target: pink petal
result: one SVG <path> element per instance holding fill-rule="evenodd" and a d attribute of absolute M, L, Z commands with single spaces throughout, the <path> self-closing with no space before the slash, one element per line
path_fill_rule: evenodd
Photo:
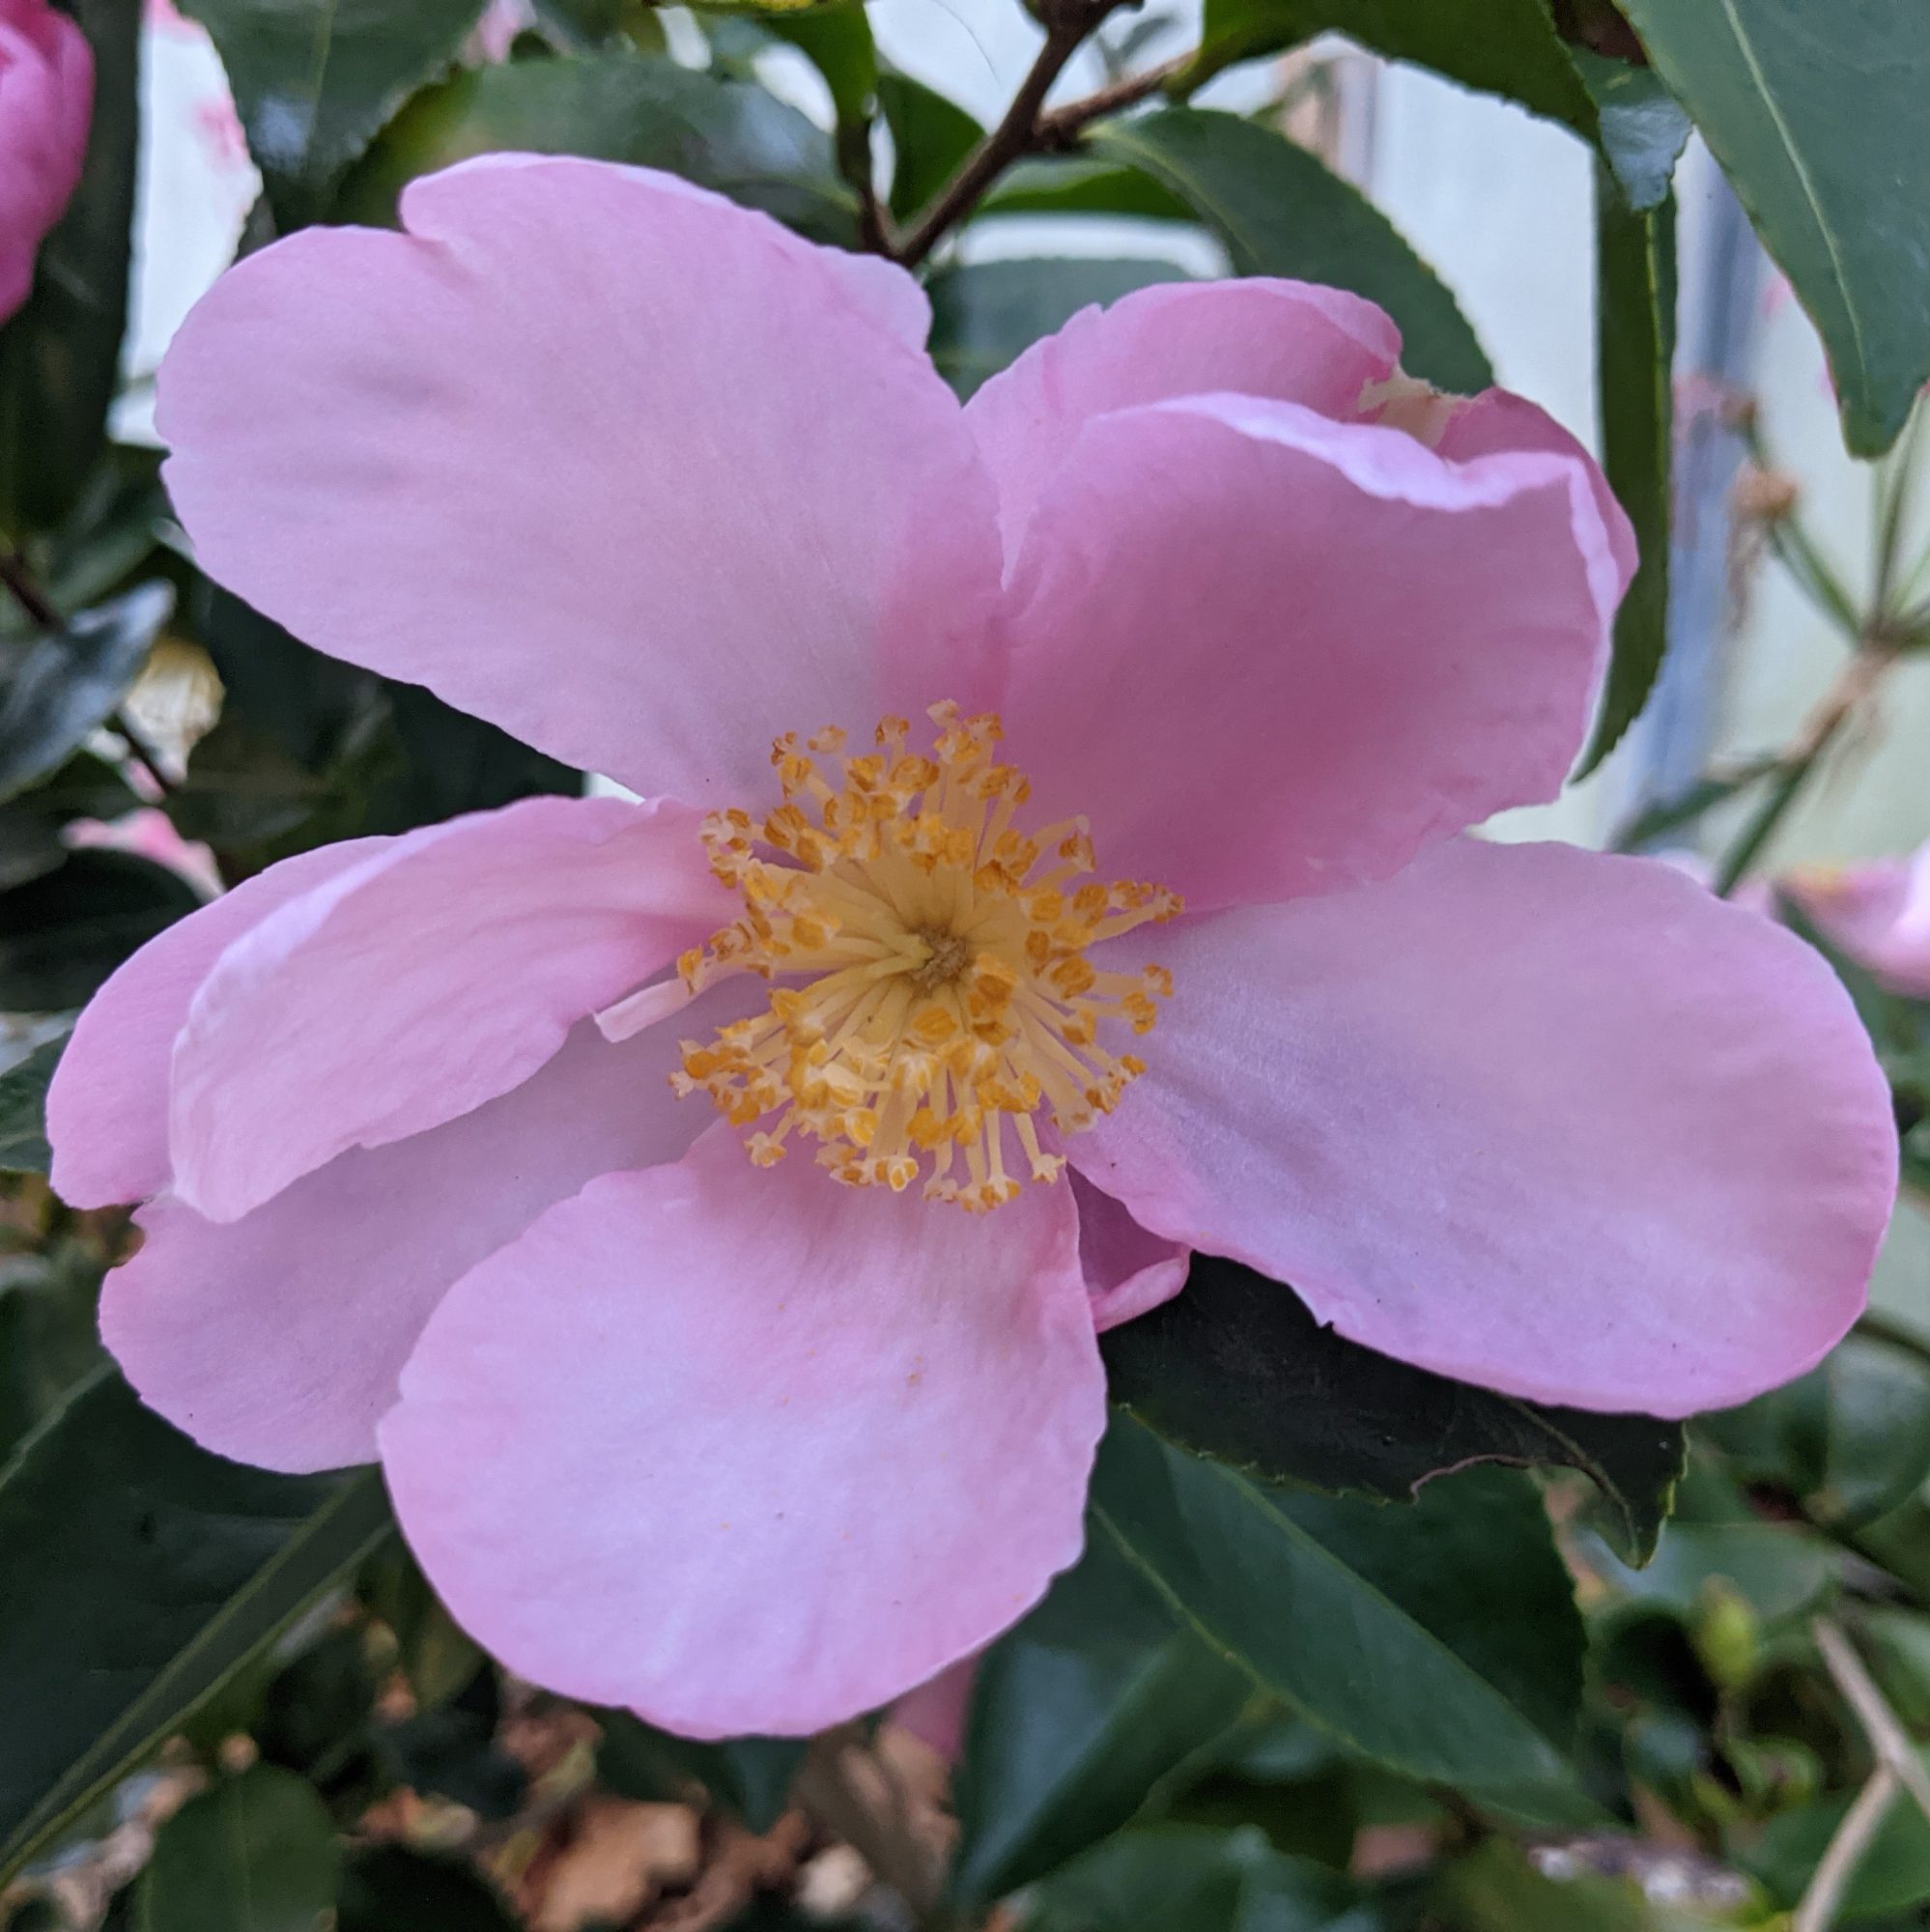
<path fill-rule="evenodd" d="M 1188 923 L 1166 946 L 1178 989 L 1145 1053 L 1151 1068 L 1109 1121 L 1066 1149 L 1147 1227 L 1289 1281 L 1318 1316 L 1358 1342 L 1433 1370 L 1542 1401 L 1674 1415 L 1738 1403 L 1810 1368 L 1858 1316 L 1894 1193 L 1898 1149 L 1887 1090 L 1847 997 L 1816 953 L 1755 914 L 1721 903 L 1668 867 L 1552 845 L 1505 846 L 1465 839 L 1441 848 L 1383 887 Z"/>
<path fill-rule="evenodd" d="M 1177 396 L 1224 391 L 1298 402 L 1324 414 L 1351 418 L 1365 384 L 1384 380 L 1396 366 L 1401 341 L 1393 323 L 1375 305 L 1343 291 L 1287 280 L 1248 279 L 1160 286 L 1129 294 L 1104 310 L 1085 308 L 1057 333 L 1036 343 L 976 393 L 965 411 L 999 490 L 1001 526 L 1007 556 L 1016 560 L 1032 510 L 1093 416 Z"/>
<path fill-rule="evenodd" d="M 1103 870 L 1177 888 L 1194 909 L 1327 891 L 1395 871 L 1419 850 L 1503 807 L 1554 797 L 1582 740 L 1606 642 L 1617 571 L 1582 459 L 1538 451 L 1445 462 L 1401 430 L 1330 420 L 1295 404 L 1203 396 L 1094 419 L 1038 508 L 1013 583 L 1016 654 L 1005 711 L 1013 761 L 1031 773 L 1041 815 L 1089 813 Z"/>
<path fill-rule="evenodd" d="M 84 162 L 92 117 L 94 70 L 91 46 L 72 18 L 39 0 L 0 0 L 0 324 L 22 306 L 31 290 L 39 246 L 60 219 L 78 184 Z"/>
<path fill-rule="evenodd" d="M 429 1323 L 379 1435 L 393 1495 L 409 1541 L 458 1620 L 510 1667 L 568 1695 L 637 1708 L 651 1720 L 695 1736 L 809 1733 L 882 1704 L 979 1647 L 1021 1614 L 1080 1550 L 1084 1488 L 1104 1417 L 1103 1381 L 1076 1257 L 1076 1215 L 1068 1189 L 1041 1188 L 978 1221 L 908 1195 L 840 1188 L 801 1155 L 759 1172 L 722 1125 L 676 1166 L 598 1179 L 457 1285 Z"/>
<path fill-rule="evenodd" d="M 1894 991 L 1916 999 L 1930 999 L 1930 843 L 1910 858 L 1875 861 L 1837 867 L 1804 867 L 1777 883 L 1823 937 Z"/>
<path fill-rule="evenodd" d="M 949 1766 L 960 1757 L 979 1660 L 976 1654 L 947 1667 L 936 1676 L 909 1691 L 893 1705 L 888 1714 L 889 1722 L 914 1735 Z"/>
<path fill-rule="evenodd" d="M 603 1173 L 679 1159 L 710 1115 L 674 1099 L 666 1079 L 677 1057 L 674 1036 L 665 1031 L 618 1047 L 581 1023 L 559 1052 L 523 1085 L 446 1124 L 376 1151 L 348 1151 L 237 1223 L 213 1223 L 167 1196 L 137 1216 L 146 1239 L 134 1259 L 106 1277 L 101 1308 L 102 1336 L 144 1400 L 208 1448 L 239 1460 L 293 1472 L 373 1460 L 376 1423 L 396 1400 L 396 1378 L 431 1313 L 456 1279 L 521 1234 L 537 1214 Z"/>
<path fill-rule="evenodd" d="M 1151 1235 L 1135 1221 L 1127 1208 L 1076 1172 L 1070 1177 L 1079 1210 L 1080 1256 L 1096 1329 L 1101 1332 L 1146 1313 L 1178 1294 L 1186 1283 L 1191 1255 L 1185 1246 Z"/>
<path fill-rule="evenodd" d="M 1591 487 L 1615 565 L 1615 581 L 1610 605 L 1618 604 L 1636 569 L 1638 555 L 1632 528 L 1602 471 L 1580 442 L 1535 404 L 1504 390 L 1493 388 L 1453 405 L 1435 447 L 1439 455 L 1461 464 L 1481 456 L 1515 451 L 1538 450 L 1574 459 L 1581 465 Z"/>
<path fill-rule="evenodd" d="M 576 159 L 497 156 L 413 183 L 402 200 L 409 235 L 316 227 L 250 257 L 222 279 L 182 328 L 159 380 L 172 497 L 210 572 L 307 640 L 336 655 L 419 683 L 570 762 L 611 774 L 641 792 L 710 800 L 768 790 L 771 737 L 832 723 L 867 730 L 883 710 L 986 698 L 999 568 L 992 497 L 956 402 L 905 336 L 924 307 L 900 271 L 811 248 L 771 220 L 663 175 Z"/>
<path fill-rule="evenodd" d="M 170 1137 L 178 1194 L 209 1219 L 232 1222 L 351 1147 L 379 1147 L 442 1123 L 521 1084 L 559 1047 L 573 1023 L 652 975 L 724 921 L 735 903 L 710 876 L 691 808 L 543 796 L 412 834 L 266 919 L 225 952 L 196 996 L 174 1056 Z"/>
<path fill-rule="evenodd" d="M 60 1061 L 46 1099 L 47 1132 L 53 1149 L 52 1186 L 68 1205 L 84 1208 L 140 1200 L 164 1188 L 170 1179 L 167 1122 L 170 1056 L 194 994 L 228 946 L 287 902 L 363 863 L 392 843 L 383 838 L 327 845 L 281 862 L 166 929 L 117 969 L 83 1011 Z"/>

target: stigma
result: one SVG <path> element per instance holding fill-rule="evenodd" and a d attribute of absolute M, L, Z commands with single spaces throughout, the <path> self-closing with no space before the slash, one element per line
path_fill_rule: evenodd
<path fill-rule="evenodd" d="M 995 715 L 964 716 L 951 702 L 933 705 L 930 751 L 912 751 L 909 721 L 885 718 L 866 752 L 848 754 L 843 731 L 780 737 L 772 751 L 784 801 L 759 821 L 741 810 L 711 814 L 701 832 L 714 872 L 744 898 L 744 914 L 678 962 L 679 978 L 693 995 L 722 978 L 750 972 L 773 982 L 767 1010 L 723 1027 L 709 1042 L 683 1041 L 678 1094 L 703 1093 L 743 1132 L 752 1161 L 769 1166 L 805 1142 L 837 1181 L 904 1190 L 922 1176 L 923 1196 L 982 1213 L 1015 1199 L 1026 1181 L 1057 1181 L 1065 1160 L 1040 1144 L 1041 1118 L 1060 1136 L 1080 1133 L 1112 1109 L 1146 1063 L 1101 1045 L 1100 1029 L 1149 1034 L 1173 981 L 1163 967 L 1104 971 L 1088 959 L 1088 949 L 1179 913 L 1180 897 L 1156 884 L 1095 881 L 1093 845 L 1084 817 L 1027 830 L 1028 780 L 995 755 L 1003 731 Z"/>

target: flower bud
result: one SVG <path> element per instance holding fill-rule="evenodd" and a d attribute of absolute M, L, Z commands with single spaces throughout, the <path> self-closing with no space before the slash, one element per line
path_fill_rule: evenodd
<path fill-rule="evenodd" d="M 0 0 L 0 323 L 11 317 L 24 302 L 32 286 L 35 259 L 42 242 L 60 217 L 79 182 L 91 119 L 94 72 L 91 49 L 75 22 L 42 0 Z"/>

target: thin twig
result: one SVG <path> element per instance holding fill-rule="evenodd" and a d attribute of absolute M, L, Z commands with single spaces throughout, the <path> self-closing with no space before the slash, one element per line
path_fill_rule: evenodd
<path fill-rule="evenodd" d="M 160 753 L 135 723 L 124 705 L 115 712 L 112 721 L 113 728 L 127 744 L 129 757 L 142 769 L 164 797 L 175 790 L 175 781 L 170 777 Z"/>
<path fill-rule="evenodd" d="M 882 1789 L 866 1792 L 861 1783 L 864 1772 L 876 1773 L 863 1749 L 845 1735 L 833 1733 L 815 1739 L 793 1786 L 794 1801 L 823 1828 L 854 1848 L 878 1879 L 901 1895 L 920 1923 L 929 1922 L 938 1911 L 942 1873 L 922 1843 L 880 1812 L 876 1800 L 885 1797 Z"/>
<path fill-rule="evenodd" d="M 22 554 L 11 544 L 0 542 L 0 580 L 37 628 L 48 632 L 66 631 L 67 621 L 44 589 L 39 584 Z M 123 708 L 114 713 L 113 725 L 127 743 L 131 759 L 145 771 L 163 795 L 174 788 L 159 753 Z"/>
<path fill-rule="evenodd" d="M 34 579 L 23 556 L 10 544 L 0 543 L 0 580 L 35 625 L 43 630 L 54 631 L 65 629 L 65 618 Z"/>
<path fill-rule="evenodd" d="M 1054 11 L 1044 42 L 1002 120 L 969 155 L 951 180 L 899 243 L 895 258 L 905 266 L 916 266 L 972 210 L 1003 170 L 1036 146 L 1044 99 L 1073 53 L 1121 0 L 1064 0 Z"/>
<path fill-rule="evenodd" d="M 1887 1763 L 1878 1764 L 1831 1837 L 1790 1921 L 1790 1932 L 1830 1932 L 1843 1893 L 1900 1788 L 1896 1775 Z"/>
<path fill-rule="evenodd" d="M 1049 152 L 1071 146 L 1090 123 L 1132 105 L 1174 83 L 1193 66 L 1195 56 L 1189 53 L 1174 57 L 1135 75 L 1127 76 L 1060 108 L 1038 115 L 1032 145 L 1036 152 Z"/>
<path fill-rule="evenodd" d="M 1854 1712 L 1880 1763 L 1889 1769 L 1925 1816 L 1930 1820 L 1930 1776 L 1901 1722 L 1871 1677 L 1841 1628 L 1830 1617 L 1820 1616 L 1812 1621 L 1811 1633 L 1831 1677 Z"/>
<path fill-rule="evenodd" d="M 1716 869 L 1714 887 L 1718 895 L 1727 896 L 1753 864 L 1814 772 L 1819 760 L 1847 724 L 1872 696 L 1896 661 L 1896 651 L 1890 644 L 1866 641 L 1854 655 L 1780 759 L 1772 789 Z"/>

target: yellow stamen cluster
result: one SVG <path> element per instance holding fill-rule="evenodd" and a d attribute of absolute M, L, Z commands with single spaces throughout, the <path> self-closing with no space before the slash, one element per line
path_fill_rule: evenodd
<path fill-rule="evenodd" d="M 1180 911 L 1178 895 L 1153 884 L 1090 882 L 1095 856 L 1083 817 L 1026 832 L 1014 822 L 1032 788 L 1020 772 L 994 760 L 1000 722 L 946 703 L 930 708 L 937 734 L 928 754 L 908 751 L 909 722 L 890 717 L 877 726 L 874 751 L 847 755 L 841 730 L 780 738 L 772 751 L 785 801 L 758 822 L 740 810 L 712 814 L 702 832 L 715 873 L 744 896 L 745 914 L 678 962 L 691 992 L 737 972 L 806 983 L 774 986 L 767 1011 L 724 1027 L 709 1043 L 684 1042 L 678 1093 L 704 1092 L 747 1135 L 752 1160 L 766 1166 L 783 1157 L 794 1133 L 818 1142 L 817 1159 L 841 1182 L 903 1189 L 925 1171 L 924 1196 L 984 1212 L 1015 1198 L 1023 1181 L 1008 1169 L 1007 1121 L 1033 1181 L 1057 1180 L 1065 1163 L 1040 1147 L 1035 1117 L 1043 1106 L 1061 1134 L 1080 1131 L 1112 1107 L 1145 1063 L 1096 1043 L 1102 1020 L 1149 1033 L 1172 977 L 1156 965 L 1132 974 L 1097 970 L 1087 949 Z"/>

